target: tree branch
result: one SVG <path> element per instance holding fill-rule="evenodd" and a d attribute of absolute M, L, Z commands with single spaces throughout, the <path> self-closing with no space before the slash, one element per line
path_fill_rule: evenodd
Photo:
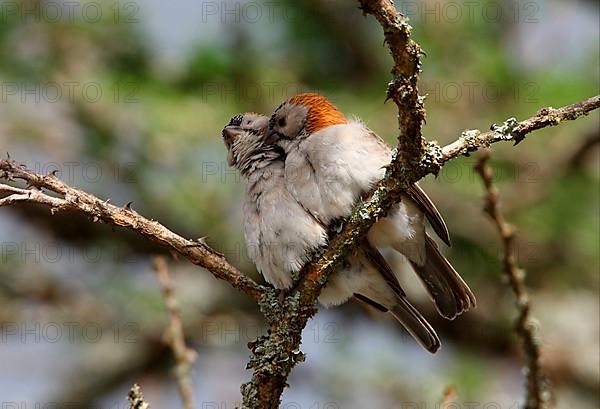
<path fill-rule="evenodd" d="M 156 256 L 153 260 L 153 267 L 157 275 L 162 291 L 165 304 L 169 317 L 169 325 L 164 334 L 165 341 L 168 343 L 172 350 L 176 361 L 175 375 L 184 409 L 194 409 L 193 400 L 192 384 L 190 376 L 191 366 L 196 357 L 196 352 L 188 348 L 185 341 L 181 311 L 177 300 L 174 293 L 174 286 L 169 274 L 167 263 L 164 257 Z"/>
<path fill-rule="evenodd" d="M 418 159 L 423 155 L 424 141 L 421 132 L 421 126 L 425 118 L 425 111 L 423 105 L 423 98 L 418 95 L 418 77 L 421 65 L 420 58 L 422 51 L 419 45 L 410 38 L 412 28 L 408 23 L 409 19 L 397 11 L 391 0 L 359 0 L 363 14 L 372 14 L 382 27 L 385 41 L 389 49 L 394 62 L 391 72 L 393 77 L 387 88 L 387 99 L 393 100 L 398 108 L 399 137 L 398 154 L 401 164 L 405 167 L 418 167 Z"/>
<path fill-rule="evenodd" d="M 509 118 L 500 126 L 494 124 L 491 131 L 482 133 L 478 130 L 470 130 L 464 131 L 458 140 L 442 148 L 437 161 L 434 157 L 431 163 L 425 166 L 430 173 L 437 173 L 444 163 L 460 155 L 466 155 L 479 149 L 501 141 L 513 141 L 515 145 L 521 142 L 527 134 L 548 126 L 556 126 L 565 121 L 574 120 L 600 107 L 600 94 L 585 100 L 555 109 L 550 107 L 542 108 L 532 117 L 520 122 L 513 118 Z M 431 150 L 437 150 L 435 146 Z M 430 156 L 434 156 L 432 151 Z"/>
<path fill-rule="evenodd" d="M 524 283 L 525 271 L 518 267 L 514 250 L 515 228 L 506 221 L 500 209 L 500 200 L 498 191 L 493 185 L 493 174 L 487 163 L 490 153 L 486 151 L 481 154 L 475 166 L 476 170 L 481 177 L 486 191 L 485 211 L 492 220 L 502 240 L 504 257 L 503 262 L 503 271 L 516 298 L 516 305 L 518 312 L 518 316 L 515 327 L 517 333 L 522 340 L 525 354 L 527 358 L 527 386 L 526 409 L 543 409 L 548 407 L 551 395 L 547 382 L 540 365 L 540 353 L 539 342 L 535 337 L 535 320 L 531 314 L 529 296 Z"/>
<path fill-rule="evenodd" d="M 145 218 L 132 209 L 129 204 L 123 207 L 118 207 L 110 204 L 108 200 L 103 201 L 91 194 L 69 186 L 57 178 L 53 174 L 41 175 L 31 171 L 15 161 L 8 159 L 0 161 L 0 178 L 9 180 L 18 179 L 25 181 L 29 188 L 23 189 L 0 183 L 0 193 L 9 194 L 4 198 L 0 199 L 0 207 L 20 203 L 35 203 L 49 206 L 53 214 L 58 211 L 72 210 L 87 214 L 94 222 L 101 221 L 110 225 L 124 227 L 134 231 L 152 241 L 177 252 L 193 263 L 210 271 L 216 278 L 227 281 L 234 287 L 244 292 L 256 302 L 260 301 L 264 287 L 259 285 L 255 281 L 241 273 L 237 268 L 228 263 L 224 256 L 211 248 L 200 240 L 193 241 L 186 239 L 174 233 L 158 222 Z M 55 197 L 43 192 L 44 189 L 59 195 L 61 197 Z"/>

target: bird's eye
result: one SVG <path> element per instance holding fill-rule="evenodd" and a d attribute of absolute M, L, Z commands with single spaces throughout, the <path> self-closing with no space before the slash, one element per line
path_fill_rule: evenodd
<path fill-rule="evenodd" d="M 246 125 L 250 125 L 251 121 L 252 120 L 248 119 L 246 121 Z"/>
<path fill-rule="evenodd" d="M 285 118 L 280 118 L 278 121 L 278 126 L 283 127 L 285 127 L 286 123 L 286 122 Z"/>

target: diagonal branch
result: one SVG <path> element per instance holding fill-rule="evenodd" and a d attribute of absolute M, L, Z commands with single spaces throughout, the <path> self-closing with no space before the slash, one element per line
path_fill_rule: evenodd
<path fill-rule="evenodd" d="M 118 207 L 100 199 L 93 195 L 65 184 L 52 174 L 41 175 L 31 171 L 15 161 L 8 159 L 0 161 L 0 178 L 9 180 L 18 179 L 25 181 L 30 188 L 23 189 L 0 183 L 0 193 L 9 194 L 0 200 L 0 207 L 20 203 L 37 203 L 49 206 L 52 212 L 71 210 L 83 213 L 90 217 L 94 222 L 101 221 L 109 225 L 125 227 L 138 233 L 148 239 L 180 254 L 191 262 L 208 270 L 217 278 L 227 281 L 234 287 L 242 291 L 257 302 L 261 299 L 262 293 L 264 288 L 242 273 L 228 262 L 223 255 L 217 252 L 201 241 L 194 241 L 183 238 L 156 221 L 143 217 L 128 205 L 124 207 Z M 58 197 L 45 193 L 44 189 L 60 196 Z"/>
<path fill-rule="evenodd" d="M 517 264 L 517 257 L 514 251 L 515 228 L 507 222 L 500 210 L 500 200 L 498 191 L 493 184 L 493 174 L 487 163 L 489 159 L 489 152 L 483 152 L 474 167 L 481 177 L 486 191 L 485 211 L 492 220 L 502 240 L 504 257 L 503 262 L 504 273 L 516 298 L 516 305 L 518 312 L 518 318 L 515 326 L 517 333 L 522 340 L 525 354 L 527 358 L 527 388 L 526 409 L 543 409 L 548 407 L 551 394 L 540 366 L 540 352 L 539 343 L 535 337 L 535 330 L 534 319 L 531 314 L 529 296 L 524 283 L 525 273 Z"/>
<path fill-rule="evenodd" d="M 556 109 L 549 107 L 540 109 L 534 116 L 520 122 L 513 118 L 508 119 L 500 126 L 494 124 L 491 131 L 482 133 L 478 130 L 472 130 L 464 131 L 459 139 L 441 149 L 441 154 L 438 160 L 433 162 L 431 172 L 437 173 L 436 167 L 438 168 L 446 162 L 460 155 L 466 155 L 479 149 L 482 147 L 486 147 L 493 143 L 503 141 L 513 141 L 515 145 L 521 142 L 527 134 L 548 126 L 556 126 L 565 121 L 574 120 L 600 107 L 600 94 L 585 100 Z"/>

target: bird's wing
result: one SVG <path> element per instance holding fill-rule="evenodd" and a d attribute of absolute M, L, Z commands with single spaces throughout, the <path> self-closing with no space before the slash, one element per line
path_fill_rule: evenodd
<path fill-rule="evenodd" d="M 439 211 L 431 200 L 418 184 L 415 184 L 406 190 L 410 198 L 416 203 L 420 210 L 424 213 L 435 232 L 446 244 L 450 246 L 450 239 L 447 227 Z M 377 145 L 382 147 L 387 152 L 391 152 L 390 148 L 384 140 L 371 130 L 368 131 L 369 137 L 375 141 Z"/>
<path fill-rule="evenodd" d="M 388 284 L 399 297 L 403 297 L 406 295 L 393 271 L 387 262 L 378 250 L 371 245 L 366 239 L 363 239 L 360 244 L 360 248 L 364 253 L 367 258 L 377 269 Z"/>
<path fill-rule="evenodd" d="M 445 243 L 449 246 L 451 245 L 448 229 L 440 213 L 432 201 L 419 185 L 415 184 L 408 188 L 406 192 L 409 196 L 417 205 L 421 211 L 423 211 L 433 229 L 440 238 Z"/>

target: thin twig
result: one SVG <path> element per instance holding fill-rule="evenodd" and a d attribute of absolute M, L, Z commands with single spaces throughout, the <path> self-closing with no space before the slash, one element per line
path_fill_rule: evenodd
<path fill-rule="evenodd" d="M 141 388 L 138 384 L 134 384 L 127 395 L 127 399 L 129 403 L 129 409 L 150 409 L 150 406 L 144 399 Z"/>
<path fill-rule="evenodd" d="M 9 159 L 0 160 L 0 177 L 8 180 L 19 179 L 27 182 L 28 188 L 20 188 L 0 183 L 0 193 L 9 194 L 0 200 L 0 207 L 21 203 L 35 203 L 49 206 L 53 214 L 58 211 L 73 210 L 87 215 L 95 222 L 100 221 L 113 226 L 120 226 L 135 231 L 150 240 L 177 252 L 193 263 L 207 269 L 217 278 L 227 281 L 234 287 L 242 291 L 258 303 L 260 299 L 264 288 L 242 273 L 228 262 L 224 256 L 199 240 L 192 241 L 184 238 L 171 231 L 158 222 L 143 217 L 129 206 L 118 207 L 91 194 L 67 185 L 52 174 L 42 175 L 29 170 L 17 162 Z M 58 197 L 45 193 L 43 189 L 58 195 Z"/>
<path fill-rule="evenodd" d="M 514 249 L 515 233 L 515 228 L 505 220 L 504 216 L 500 209 L 500 201 L 499 194 L 493 183 L 493 176 L 491 168 L 486 164 L 489 159 L 489 151 L 483 151 L 474 167 L 481 177 L 486 190 L 486 200 L 484 210 L 492 220 L 502 240 L 504 257 L 503 262 L 503 271 L 516 298 L 516 305 L 518 312 L 518 316 L 515 327 L 517 332 L 523 343 L 523 347 L 527 360 L 527 384 L 526 409 L 542 409 L 548 407 L 551 396 L 549 387 L 540 365 L 540 351 L 539 342 L 535 337 L 535 320 L 532 316 L 529 296 L 524 282 L 525 271 L 518 266 Z"/>
<path fill-rule="evenodd" d="M 190 373 L 192 364 L 196 357 L 196 352 L 188 348 L 185 342 L 181 310 L 174 292 L 174 286 L 169 274 L 167 263 L 164 257 L 160 256 L 153 257 L 153 267 L 156 273 L 161 287 L 166 308 L 169 315 L 169 325 L 165 332 L 165 339 L 172 350 L 176 361 L 176 369 L 175 373 L 180 395 L 185 409 L 193 409 L 193 391 Z"/>
<path fill-rule="evenodd" d="M 555 109 L 550 107 L 542 108 L 533 116 L 520 122 L 513 118 L 509 118 L 501 125 L 492 124 L 492 130 L 481 134 L 480 130 L 470 130 L 464 131 L 459 139 L 454 142 L 443 147 L 439 158 L 433 162 L 434 167 L 440 167 L 446 162 L 460 155 L 466 155 L 483 147 L 487 147 L 493 143 L 504 141 L 512 141 L 515 145 L 521 142 L 527 134 L 548 126 L 555 126 L 565 121 L 577 119 L 600 107 L 600 94 L 585 100 Z"/>

